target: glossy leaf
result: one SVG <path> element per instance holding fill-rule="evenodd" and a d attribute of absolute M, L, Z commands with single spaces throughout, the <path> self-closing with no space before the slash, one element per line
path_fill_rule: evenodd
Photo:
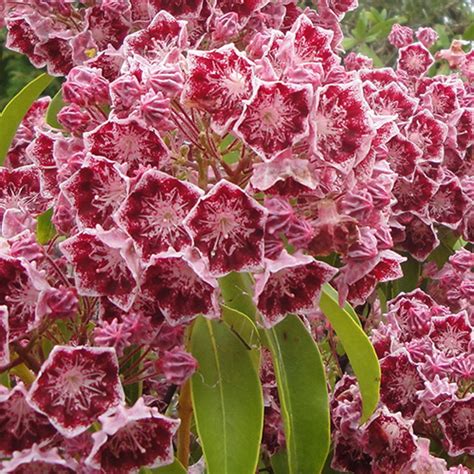
<path fill-rule="evenodd" d="M 0 116 L 0 166 L 3 165 L 4 161 L 21 121 L 28 111 L 33 103 L 53 80 L 53 78 L 47 74 L 41 74 L 22 89 L 5 107 Z"/>
<path fill-rule="evenodd" d="M 180 462 L 176 458 L 173 463 L 168 465 L 155 468 L 140 468 L 140 474 L 186 474 L 187 472 Z"/>
<path fill-rule="evenodd" d="M 319 350 L 312 337 L 298 317 L 294 315 L 289 315 L 272 329 L 262 331 L 266 338 L 267 343 L 272 355 L 285 430 L 289 474 L 312 473 L 319 473 L 322 469 L 329 451 L 330 443 L 330 431 L 329 402 L 324 367 Z"/>
<path fill-rule="evenodd" d="M 259 378 L 252 361 L 249 350 L 223 321 L 211 321 L 201 317 L 196 320 L 191 337 L 191 351 L 199 364 L 199 368 L 191 380 L 192 398 L 197 430 L 206 460 L 208 474 L 254 474 L 258 461 L 263 425 L 263 396 Z"/>
<path fill-rule="evenodd" d="M 233 332 L 237 334 L 244 344 L 249 350 L 256 349 L 260 349 L 261 343 L 258 329 L 254 322 L 246 315 L 239 311 L 229 306 L 222 304 L 222 318 L 229 326 Z"/>
<path fill-rule="evenodd" d="M 363 405 L 361 422 L 365 422 L 374 411 L 379 401 L 380 381 L 381 374 L 379 362 L 374 349 L 369 339 L 360 326 L 354 321 L 349 312 L 339 306 L 337 299 L 332 297 L 330 291 L 327 291 L 328 284 L 325 284 L 322 291 L 320 301 L 320 308 L 328 319 L 335 331 L 348 357 L 359 384 Z"/>
<path fill-rule="evenodd" d="M 333 288 L 330 284 L 324 284 L 322 290 L 322 294 L 325 294 L 330 298 L 336 301 L 338 301 L 338 294 L 337 290 Z M 346 301 L 344 304 L 344 309 L 354 321 L 355 322 L 361 327 L 362 327 L 360 320 L 357 314 L 352 306 Z"/>
<path fill-rule="evenodd" d="M 63 127 L 59 123 L 57 119 L 57 115 L 62 108 L 63 108 L 65 104 L 62 98 L 62 92 L 60 89 L 53 98 L 48 108 L 46 116 L 46 121 L 51 127 L 60 129 Z"/>
<path fill-rule="evenodd" d="M 48 243 L 56 233 L 55 227 L 52 222 L 53 210 L 52 208 L 46 211 L 37 217 L 36 237 L 38 242 L 43 245 Z"/>
<path fill-rule="evenodd" d="M 248 316 L 250 319 L 255 320 L 256 308 L 252 298 L 252 283 L 250 274 L 233 272 L 219 279 L 219 284 L 223 298 L 227 306 L 236 310 Z"/>

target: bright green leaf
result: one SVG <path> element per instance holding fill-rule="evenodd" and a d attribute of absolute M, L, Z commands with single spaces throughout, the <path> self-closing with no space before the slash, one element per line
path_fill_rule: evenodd
<path fill-rule="evenodd" d="M 258 462 L 263 425 L 263 396 L 260 381 L 250 356 L 250 352 L 223 321 L 211 321 L 199 316 L 194 326 L 191 338 L 191 351 L 199 364 L 199 368 L 191 380 L 193 406 L 198 434 L 203 450 L 209 474 L 254 474 Z"/>
<path fill-rule="evenodd" d="M 322 470 L 329 451 L 330 439 L 329 402 L 324 367 L 319 350 L 312 337 L 298 317 L 294 315 L 289 315 L 272 329 L 262 331 L 272 355 L 285 430 L 289 474 L 318 473 Z"/>
<path fill-rule="evenodd" d="M 60 89 L 57 94 L 53 98 L 48 108 L 46 116 L 46 121 L 51 127 L 60 129 L 63 127 L 59 123 L 57 119 L 57 115 L 62 108 L 63 108 L 65 104 L 62 97 L 62 92 Z"/>
<path fill-rule="evenodd" d="M 36 236 L 39 243 L 43 245 L 48 243 L 56 233 L 56 230 L 52 222 L 53 210 L 52 208 L 43 213 L 37 217 L 37 221 Z"/>
<path fill-rule="evenodd" d="M 339 306 L 338 301 L 330 296 L 330 292 L 322 291 L 320 301 L 320 308 L 328 319 L 335 331 L 346 352 L 354 372 L 357 378 L 361 394 L 363 406 L 361 422 L 365 422 L 373 412 L 378 404 L 380 387 L 380 367 L 376 353 L 368 337 L 347 311 Z"/>
<path fill-rule="evenodd" d="M 140 469 L 140 474 L 186 474 L 187 470 L 183 466 L 176 458 L 173 463 L 168 465 L 155 468 L 144 468 Z"/>
<path fill-rule="evenodd" d="M 41 74 L 22 89 L 5 107 L 0 116 L 0 166 L 3 165 L 5 158 L 19 126 L 23 118 L 26 114 L 33 103 L 53 80 L 53 78 L 47 74 Z"/>
<path fill-rule="evenodd" d="M 357 314 L 354 309 L 347 300 L 344 304 L 344 309 L 355 322 L 361 327 L 362 327 L 360 320 Z M 327 296 L 331 298 L 335 301 L 338 301 L 338 294 L 337 290 L 333 288 L 330 284 L 325 284 L 322 289 L 322 293 L 327 294 Z"/>

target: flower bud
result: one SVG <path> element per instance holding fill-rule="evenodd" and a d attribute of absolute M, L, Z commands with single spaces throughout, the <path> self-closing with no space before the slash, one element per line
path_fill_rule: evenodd
<path fill-rule="evenodd" d="M 178 348 L 175 348 L 171 351 L 166 351 L 157 362 L 156 365 L 157 370 L 161 371 L 167 380 L 169 382 L 176 385 L 181 385 L 196 371 L 198 364 L 195 358 L 190 354 Z"/>

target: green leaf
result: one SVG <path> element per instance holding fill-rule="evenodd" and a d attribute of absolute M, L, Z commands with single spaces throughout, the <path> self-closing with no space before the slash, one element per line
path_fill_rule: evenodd
<path fill-rule="evenodd" d="M 320 301 L 320 308 L 328 319 L 335 331 L 348 357 L 354 372 L 358 380 L 363 406 L 361 422 L 365 422 L 374 411 L 379 401 L 380 381 L 380 367 L 376 353 L 369 339 L 360 326 L 354 321 L 349 312 L 339 306 L 337 299 L 331 297 L 329 291 L 322 291 Z M 325 284 L 324 289 L 329 285 Z"/>
<path fill-rule="evenodd" d="M 186 474 L 187 470 L 183 466 L 176 458 L 173 463 L 168 465 L 155 468 L 140 468 L 140 474 Z"/>
<path fill-rule="evenodd" d="M 222 318 L 229 327 L 240 340 L 245 347 L 249 352 L 256 370 L 259 371 L 260 365 L 260 351 L 261 343 L 259 333 L 257 328 L 253 321 L 246 315 L 226 305 L 222 305 Z"/>
<path fill-rule="evenodd" d="M 48 243 L 52 239 L 56 233 L 56 230 L 52 222 L 53 210 L 52 208 L 46 211 L 37 217 L 36 237 L 38 242 L 43 245 Z"/>
<path fill-rule="evenodd" d="M 124 390 L 126 398 L 129 404 L 132 405 L 141 397 L 143 389 L 143 381 L 138 381 L 124 386 Z M 138 350 L 132 355 L 126 363 L 122 365 L 121 372 L 125 374 L 126 373 L 128 378 L 132 375 L 128 372 L 134 367 L 134 372 L 139 372 L 143 366 L 141 361 L 137 366 L 137 363 L 142 355 L 142 351 Z M 136 346 L 132 345 L 124 350 L 124 357 L 136 350 Z"/>
<path fill-rule="evenodd" d="M 0 166 L 3 165 L 5 158 L 19 126 L 23 118 L 26 114 L 33 103 L 53 80 L 53 78 L 47 74 L 41 74 L 21 90 L 6 106 L 0 115 Z"/>
<path fill-rule="evenodd" d="M 469 41 L 474 41 L 474 23 L 464 30 L 463 39 Z"/>
<path fill-rule="evenodd" d="M 383 62 L 379 56 L 377 54 L 372 48 L 365 44 L 363 44 L 359 46 L 359 52 L 365 55 L 373 60 L 373 63 L 375 67 L 383 67 Z"/>
<path fill-rule="evenodd" d="M 322 293 L 325 294 L 329 297 L 335 301 L 338 301 L 338 294 L 337 290 L 333 288 L 330 284 L 325 284 L 322 288 Z M 357 314 L 354 309 L 347 300 L 344 304 L 344 309 L 355 322 L 361 327 L 362 327 L 360 320 Z"/>
<path fill-rule="evenodd" d="M 54 128 L 61 129 L 62 127 L 57 120 L 57 115 L 60 111 L 65 105 L 62 96 L 62 92 L 60 89 L 53 98 L 48 108 L 46 115 L 46 121 L 50 126 Z"/>
<path fill-rule="evenodd" d="M 317 473 L 321 472 L 328 454 L 330 445 L 330 433 L 329 402 L 324 367 L 319 350 L 312 337 L 298 317 L 294 315 L 288 315 L 284 320 L 271 329 L 262 331 L 271 352 L 278 387 L 278 391 L 285 430 L 289 474 Z"/>
<path fill-rule="evenodd" d="M 191 338 L 191 351 L 199 364 L 199 368 L 191 380 L 192 398 L 197 430 L 202 446 L 209 474 L 253 474 L 258 463 L 263 424 L 263 396 L 259 378 L 252 361 L 250 352 L 223 321 L 211 321 L 199 316 L 194 325 Z"/>
<path fill-rule="evenodd" d="M 223 298 L 227 306 L 247 315 L 250 319 L 255 320 L 256 308 L 252 298 L 252 282 L 250 274 L 233 272 L 219 279 L 219 284 Z"/>
<path fill-rule="evenodd" d="M 349 50 L 355 46 L 358 42 L 356 39 L 349 37 L 348 37 L 343 40 L 342 45 L 344 49 L 345 50 Z"/>
<path fill-rule="evenodd" d="M 11 388 L 11 384 L 9 375 L 8 371 L 4 371 L 6 372 L 0 373 L 0 385 L 2 385 L 8 388 Z"/>
<path fill-rule="evenodd" d="M 271 463 L 273 470 L 274 474 L 289 474 L 289 470 L 288 457 L 286 450 L 281 450 L 271 457 Z"/>
<path fill-rule="evenodd" d="M 418 287 L 418 283 L 421 275 L 421 264 L 411 256 L 408 256 L 406 261 L 401 264 L 402 269 L 403 273 L 403 277 L 393 282 L 395 286 L 396 290 L 396 294 L 403 292 L 407 293 L 413 290 Z"/>

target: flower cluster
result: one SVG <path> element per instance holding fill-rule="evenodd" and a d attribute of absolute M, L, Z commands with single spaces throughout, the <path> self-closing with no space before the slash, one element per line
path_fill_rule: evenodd
<path fill-rule="evenodd" d="M 474 397 L 470 389 L 474 375 L 473 341 L 474 329 L 472 315 L 463 310 L 453 313 L 448 307 L 438 304 L 427 294 L 418 289 L 406 294 L 402 293 L 388 303 L 388 311 L 372 336 L 374 346 L 379 358 L 382 372 L 381 389 L 381 407 L 364 426 L 358 427 L 358 421 L 361 411 L 361 400 L 355 379 L 347 374 L 337 384 L 333 394 L 332 407 L 335 449 L 334 468 L 345 471 L 360 472 L 370 463 L 374 472 L 403 472 L 410 473 L 423 472 L 420 466 L 426 466 L 427 472 L 445 472 L 446 462 L 430 455 L 425 446 L 431 439 L 443 447 L 452 458 L 472 453 L 474 446 L 473 430 L 474 426 Z"/>
<path fill-rule="evenodd" d="M 174 391 L 198 369 L 196 360 L 186 351 L 186 332 L 198 315 L 216 319 L 221 316 L 219 280 L 234 272 L 250 272 L 254 278 L 254 300 L 262 327 L 272 328 L 289 313 L 311 316 L 324 283 L 333 282 L 342 301 L 363 306 L 379 285 L 403 277 L 401 264 L 408 258 L 424 262 L 440 244 L 440 231 L 474 242 L 474 180 L 471 160 L 474 148 L 473 53 L 466 54 L 459 44 L 435 56 L 460 72 L 447 76 L 428 76 L 436 35 L 429 27 L 417 30 L 415 43 L 410 28 L 395 26 L 388 40 L 399 49 L 396 67 L 375 69 L 367 57 L 351 54 L 342 59 L 340 21 L 358 2 L 320 0 L 316 9 L 302 9 L 292 0 L 198 1 L 121 0 L 85 1 L 7 0 L 4 5 L 8 47 L 26 55 L 36 67 L 46 66 L 51 75 L 65 76 L 57 128 L 45 122 L 49 99 L 39 99 L 24 118 L 0 172 L 0 371 L 25 363 L 35 376 L 30 387 L 18 384 L 0 394 L 1 449 L 5 472 L 53 469 L 60 472 L 133 472 L 141 466 L 156 467 L 173 461 L 172 440 L 180 422 L 162 414 L 169 406 Z M 353 378 L 345 375 L 334 390 L 335 467 L 356 472 L 396 472 L 409 465 L 412 472 L 421 472 L 422 466 L 444 469 L 443 461 L 430 457 L 424 437 L 440 439 L 450 456 L 472 453 L 472 318 L 472 253 L 463 249 L 440 271 L 430 268 L 431 290 L 438 303 L 419 290 L 391 301 L 387 319 L 372 335 L 382 365 L 382 406 L 362 431 L 357 425 L 361 404 Z M 272 369 L 262 375 L 267 384 L 266 445 L 271 452 L 284 443 Z M 56 235 L 41 245 L 36 238 L 37 220 L 51 209 Z M 136 382 L 144 382 L 144 396 L 130 406 L 125 389 Z M 47 338 L 55 348 L 41 344 Z"/>

